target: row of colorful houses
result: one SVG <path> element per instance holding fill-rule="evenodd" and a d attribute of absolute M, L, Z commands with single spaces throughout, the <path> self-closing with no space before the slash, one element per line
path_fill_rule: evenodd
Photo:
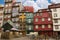
<path fill-rule="evenodd" d="M 26 33 L 29 34 L 31 32 L 37 32 L 39 35 L 44 34 L 45 35 L 46 34 L 50 36 L 54 35 L 52 34 L 57 35 L 57 34 L 60 35 L 60 13 L 59 15 L 60 11 L 60 3 L 56 4 L 49 5 L 47 9 L 40 9 L 36 12 L 32 12 L 34 11 L 33 7 L 25 6 L 24 8 L 21 3 L 22 2 L 13 2 L 12 0 L 8 1 L 6 0 L 5 3 L 4 7 L 0 7 L 0 11 L 2 11 L 3 11 L 1 15 L 3 16 L 1 22 L 2 20 L 1 24 L 2 22 L 2 26 L 4 24 L 9 20 L 10 20 L 14 23 L 13 27 L 14 25 L 14 28 L 16 28 L 23 32 L 24 33 L 28 32 Z M 0 13 L 1 13 L 2 12 L 0 12 Z"/>

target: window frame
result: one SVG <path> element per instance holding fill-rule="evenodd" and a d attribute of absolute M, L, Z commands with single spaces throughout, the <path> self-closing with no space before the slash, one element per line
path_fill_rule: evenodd
<path fill-rule="evenodd" d="M 37 18 L 36 17 L 35 22 L 38 22 L 39 19 Z"/>
<path fill-rule="evenodd" d="M 58 23 L 58 19 L 54 19 L 54 23 Z"/>

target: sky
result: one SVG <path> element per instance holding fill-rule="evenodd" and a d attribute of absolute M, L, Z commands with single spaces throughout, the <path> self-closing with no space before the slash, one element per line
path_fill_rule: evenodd
<path fill-rule="evenodd" d="M 18 2 L 23 2 L 21 3 L 25 6 L 33 6 L 34 10 L 34 12 L 38 10 L 39 9 L 49 8 L 48 7 L 48 5 L 51 5 L 51 2 L 56 3 L 60 3 L 60 0 L 15 0 Z M 4 5 L 2 4 L 4 4 L 4 0 L 0 0 L 0 4 Z"/>

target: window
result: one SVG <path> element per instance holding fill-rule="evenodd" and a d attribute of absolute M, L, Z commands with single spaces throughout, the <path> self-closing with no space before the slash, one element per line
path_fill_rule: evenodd
<path fill-rule="evenodd" d="M 8 15 L 8 18 L 12 17 L 10 16 L 12 15 Z"/>
<path fill-rule="evenodd" d="M 45 25 L 42 25 L 42 28 L 45 28 Z"/>
<path fill-rule="evenodd" d="M 12 20 L 13 21 L 15 21 L 14 17 Z"/>
<path fill-rule="evenodd" d="M 54 17 L 57 17 L 58 16 L 57 13 L 54 13 Z"/>
<path fill-rule="evenodd" d="M 12 13 L 12 15 L 13 17 L 17 16 L 17 13 Z"/>
<path fill-rule="evenodd" d="M 54 12 L 58 11 L 56 10 L 58 9 L 53 9 Z"/>
<path fill-rule="evenodd" d="M 35 28 L 38 29 L 38 25 L 36 25 Z"/>
<path fill-rule="evenodd" d="M 15 6 L 18 6 L 20 4 L 15 4 Z"/>
<path fill-rule="evenodd" d="M 48 18 L 48 21 L 51 21 L 51 18 Z"/>
<path fill-rule="evenodd" d="M 28 22 L 31 23 L 31 19 L 29 19 Z"/>
<path fill-rule="evenodd" d="M 31 30 L 31 25 L 29 25 L 29 30 Z"/>
<path fill-rule="evenodd" d="M 43 19 L 42 17 L 42 21 L 45 21 L 44 17 Z"/>
<path fill-rule="evenodd" d="M 8 9 L 8 13 L 11 13 L 11 9 Z"/>
<path fill-rule="evenodd" d="M 18 18 L 13 18 L 12 22 L 13 21 L 18 21 Z"/>
<path fill-rule="evenodd" d="M 18 12 L 18 8 L 13 8 L 13 11 L 11 12 L 17 13 Z"/>
<path fill-rule="evenodd" d="M 8 11 L 8 9 L 5 9 L 5 13 L 9 12 Z"/>
<path fill-rule="evenodd" d="M 4 5 L 7 7 L 8 7 L 8 4 Z"/>
<path fill-rule="evenodd" d="M 57 25 L 55 25 L 55 29 L 59 29 L 59 26 Z"/>
<path fill-rule="evenodd" d="M 38 18 L 37 19 L 36 17 L 35 22 L 38 22 Z"/>
<path fill-rule="evenodd" d="M 54 23 L 58 23 L 58 19 L 56 19 L 55 18 Z"/>
<path fill-rule="evenodd" d="M 11 2 L 9 5 L 10 6 L 12 6 Z"/>
<path fill-rule="evenodd" d="M 51 28 L 51 25 L 48 25 L 48 28 Z"/>
<path fill-rule="evenodd" d="M 29 16 L 30 16 L 30 14 L 26 14 Z"/>
<path fill-rule="evenodd" d="M 18 27 L 19 25 L 17 22 L 16 26 Z"/>
<path fill-rule="evenodd" d="M 7 18 L 7 15 L 5 15 L 4 18 Z"/>
<path fill-rule="evenodd" d="M 16 21 L 19 21 L 19 18 L 15 18 Z"/>

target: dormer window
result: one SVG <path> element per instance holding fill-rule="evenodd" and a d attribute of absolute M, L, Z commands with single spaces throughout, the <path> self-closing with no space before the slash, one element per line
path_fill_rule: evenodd
<path fill-rule="evenodd" d="M 10 6 L 12 6 L 11 2 L 9 5 Z"/>
<path fill-rule="evenodd" d="M 31 25 L 29 25 L 29 30 L 32 30 Z"/>

